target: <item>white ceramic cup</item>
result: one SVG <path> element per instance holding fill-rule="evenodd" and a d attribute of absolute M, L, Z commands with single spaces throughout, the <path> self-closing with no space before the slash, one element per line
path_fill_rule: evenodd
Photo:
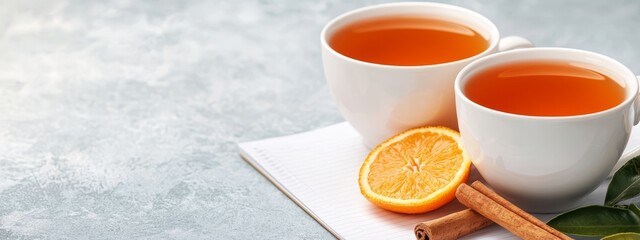
<path fill-rule="evenodd" d="M 500 39 L 498 30 L 492 22 L 478 13 L 459 7 L 445 4 L 422 2 L 406 2 L 383 4 L 357 9 L 341 15 L 330 21 L 323 29 L 321 35 L 321 43 L 324 71 L 330 90 L 339 110 L 347 121 L 360 133 L 366 146 L 372 148 L 384 140 L 400 132 L 410 128 L 428 125 L 439 125 L 458 129 L 456 117 L 453 86 L 456 74 L 465 66 L 474 60 L 495 52 L 515 48 L 533 46 L 530 42 L 520 37 L 507 37 Z M 391 15 L 404 15 L 421 16 L 448 21 L 468 26 L 483 36 L 489 43 L 488 48 L 480 54 L 453 62 L 432 65 L 414 66 L 394 66 L 369 63 L 347 57 L 332 49 L 328 42 L 337 30 L 355 21 Z"/>
<path fill-rule="evenodd" d="M 638 80 L 631 71 L 620 63 L 606 56 L 586 51 L 562 48 L 528 48 L 509 51 L 488 56 L 473 62 L 467 66 L 459 73 L 455 82 L 455 92 L 458 121 L 464 145 L 471 157 L 474 165 L 486 181 L 498 192 L 525 210 L 540 213 L 549 213 L 567 210 L 579 204 L 581 199 L 596 189 L 612 170 L 625 148 L 633 125 L 638 123 L 640 106 L 638 99 Z M 571 62 L 607 75 L 619 83 L 624 89 L 625 97 L 623 102 L 612 108 L 591 114 L 556 117 L 546 117 L 517 115 L 490 109 L 475 103 L 465 96 L 464 87 L 472 76 L 479 71 L 501 64 L 518 61 L 535 61 L 537 60 L 553 60 Z"/>

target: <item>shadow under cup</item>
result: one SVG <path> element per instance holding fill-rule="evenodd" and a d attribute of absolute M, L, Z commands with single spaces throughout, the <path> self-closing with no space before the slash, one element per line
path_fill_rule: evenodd
<path fill-rule="evenodd" d="M 486 181 L 499 193 L 527 211 L 539 213 L 553 213 L 567 210 L 576 207 L 584 197 L 597 188 L 612 170 L 626 146 L 632 127 L 638 121 L 637 112 L 638 81 L 629 69 L 611 58 L 598 54 L 580 50 L 560 48 L 532 48 L 507 51 L 482 58 L 470 64 L 459 73 L 455 82 L 455 92 L 458 121 L 464 145 L 471 157 L 474 165 Z M 555 117 L 530 116 L 507 113 L 487 108 L 472 101 L 464 95 L 464 87 L 474 74 L 495 66 L 512 62 L 541 60 L 577 63 L 611 78 L 624 88 L 624 100 L 614 107 L 603 111 L 582 115 Z"/>
<path fill-rule="evenodd" d="M 499 35 L 497 29 L 493 23 L 478 13 L 457 6 L 435 3 L 406 2 L 408 3 L 393 3 L 377 5 L 354 10 L 337 17 L 328 23 L 321 32 L 322 57 L 325 76 L 333 98 L 341 114 L 361 136 L 365 145 L 371 148 L 396 134 L 411 128 L 430 125 L 437 125 L 457 129 L 453 84 L 457 73 L 473 60 L 497 51 Z M 329 43 L 336 31 L 348 25 L 359 21 L 398 15 L 422 17 L 452 22 L 469 27 L 485 38 L 489 46 L 484 51 L 471 57 L 450 62 L 429 65 L 407 66 L 384 65 L 362 61 L 345 56 L 332 48 Z"/>

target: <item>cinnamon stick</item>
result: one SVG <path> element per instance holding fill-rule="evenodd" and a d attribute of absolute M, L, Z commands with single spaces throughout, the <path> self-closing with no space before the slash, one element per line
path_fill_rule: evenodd
<path fill-rule="evenodd" d="M 414 231 L 417 240 L 451 240 L 456 239 L 481 229 L 494 223 L 493 222 L 476 212 L 470 209 L 466 209 L 434 220 L 419 223 L 415 226 Z"/>
<path fill-rule="evenodd" d="M 515 235 L 523 239 L 571 239 L 563 234 L 562 238 L 535 224 L 510 209 L 519 209 L 518 207 L 510 203 L 506 200 L 501 204 L 479 191 L 475 188 L 463 183 L 458 188 L 456 192 L 456 196 L 459 202 L 498 224 L 511 232 Z M 527 219 L 536 218 L 521 210 L 520 211 L 525 215 L 528 215 Z M 481 183 L 473 183 L 482 188 Z M 493 192 L 488 188 L 483 190 Z M 504 206 L 509 206 L 508 208 Z"/>
<path fill-rule="evenodd" d="M 490 198 L 497 203 L 503 206 L 526 220 L 547 231 L 559 238 L 565 240 L 569 240 L 573 238 L 571 238 L 559 231 L 549 226 L 545 223 L 541 221 L 537 218 L 529 214 L 523 210 L 513 204 L 495 192 L 490 189 L 479 181 L 475 181 L 470 186 L 486 196 Z"/>

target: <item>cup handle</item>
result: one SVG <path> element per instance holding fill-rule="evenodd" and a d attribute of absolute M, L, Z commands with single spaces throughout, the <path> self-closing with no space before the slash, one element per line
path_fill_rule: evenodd
<path fill-rule="evenodd" d="M 640 155 L 640 145 L 636 146 L 635 145 L 632 149 L 627 152 L 622 154 L 622 155 L 610 173 L 608 177 L 612 177 L 614 173 L 618 170 L 627 162 L 634 157 Z M 637 125 L 640 121 L 640 95 L 638 96 L 637 96 L 633 104 L 634 114 L 634 126 Z M 640 75 L 635 77 L 640 81 Z"/>
<path fill-rule="evenodd" d="M 498 47 L 498 52 L 499 52 L 520 48 L 525 48 L 534 47 L 534 44 L 532 43 L 528 40 L 522 37 L 516 36 L 509 36 L 502 38 L 499 40 Z"/>
<path fill-rule="evenodd" d="M 639 94 L 636 98 L 633 104 L 634 104 L 634 127 L 636 124 L 637 126 L 640 121 L 640 92 Z M 640 84 L 640 75 L 636 76 Z"/>

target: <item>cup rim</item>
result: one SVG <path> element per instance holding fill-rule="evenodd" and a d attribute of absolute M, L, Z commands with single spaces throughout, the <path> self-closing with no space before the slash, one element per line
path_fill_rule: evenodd
<path fill-rule="evenodd" d="M 634 73 L 621 63 L 614 59 L 598 53 L 579 49 L 556 47 L 532 47 L 534 48 L 515 49 L 489 55 L 476 60 L 464 67 L 457 75 L 454 84 L 454 88 L 455 94 L 459 99 L 467 104 L 497 116 L 528 120 L 545 121 L 566 121 L 595 118 L 604 115 L 617 111 L 629 104 L 637 98 L 639 83 Z M 554 53 L 547 58 L 543 57 L 530 58 L 520 59 L 525 61 L 539 59 L 553 59 L 553 55 L 559 55 L 562 53 L 573 53 L 591 57 L 606 61 L 614 65 L 622 71 L 615 71 L 624 77 L 622 79 L 626 85 L 625 88 L 629 87 L 633 88 L 632 91 L 635 95 L 625 93 L 625 99 L 614 107 L 600 111 L 586 114 L 563 116 L 534 116 L 517 114 L 505 112 L 489 108 L 479 104 L 469 99 L 462 91 L 461 81 L 469 77 L 470 72 L 477 69 L 479 65 L 500 58 L 511 55 L 526 54 L 533 52 L 545 52 Z M 588 63 L 587 58 L 583 58 L 582 62 Z M 490 64 L 490 66 L 495 66 L 495 64 Z"/>
<path fill-rule="evenodd" d="M 467 61 L 472 61 L 486 55 L 491 52 L 497 47 L 500 37 L 499 32 L 495 24 L 483 15 L 469 9 L 453 5 L 441 3 L 429 2 L 397 2 L 393 3 L 386 3 L 373 5 L 359 8 L 343 13 L 329 21 L 323 28 L 320 35 L 321 46 L 332 54 L 346 61 L 366 66 L 385 68 L 404 69 L 419 69 L 432 68 L 452 65 Z M 489 42 L 489 46 L 483 51 L 470 57 L 449 62 L 425 65 L 413 65 L 409 66 L 395 65 L 389 65 L 374 63 L 363 61 L 346 56 L 336 51 L 328 44 L 327 35 L 328 30 L 334 26 L 338 22 L 347 17 L 360 13 L 383 8 L 398 6 L 410 7 L 416 5 L 427 6 L 441 8 L 445 8 L 463 12 L 468 15 L 478 19 L 486 24 L 491 29 L 488 29 L 489 35 L 487 41 Z"/>

